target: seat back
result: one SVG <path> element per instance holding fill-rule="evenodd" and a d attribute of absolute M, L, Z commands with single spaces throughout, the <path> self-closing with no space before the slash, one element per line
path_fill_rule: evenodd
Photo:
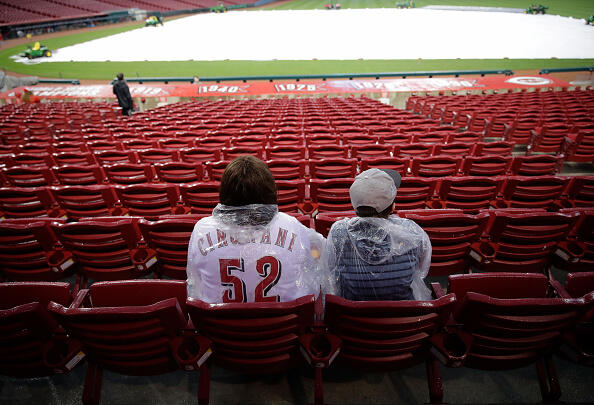
<path fill-rule="evenodd" d="M 299 366 L 301 359 L 299 337 L 310 329 L 314 321 L 314 295 L 308 295 L 289 302 L 273 303 L 241 303 L 209 304 L 190 298 L 187 302 L 187 309 L 191 319 L 199 334 L 212 340 L 216 348 L 212 357 L 213 362 L 225 368 L 248 373 L 274 373 Z"/>
<path fill-rule="evenodd" d="M 201 182 L 189 184 L 184 184 L 179 186 L 181 197 L 185 207 L 189 208 L 192 214 L 211 214 L 213 209 L 215 208 L 219 201 L 219 189 L 220 183 L 215 181 L 208 182 Z"/>
<path fill-rule="evenodd" d="M 151 248 L 155 250 L 159 266 L 159 273 L 168 277 L 181 280 L 186 280 L 186 271 L 188 248 L 190 237 L 195 225 L 198 220 L 189 218 L 185 216 L 178 216 L 178 218 L 165 219 L 153 222 L 143 220 L 139 221 L 139 227 L 145 240 Z"/>
<path fill-rule="evenodd" d="M 34 282 L 19 282 L 17 283 L 0 283 L 0 331 L 0 374 L 18 377 L 33 377 L 49 375 L 55 372 L 53 368 L 48 362 L 52 357 L 52 349 L 57 347 L 58 339 L 56 335 L 59 329 L 59 325 L 48 313 L 46 309 L 51 300 L 67 307 L 71 302 L 70 285 L 66 283 Z"/>
<path fill-rule="evenodd" d="M 176 186 L 172 184 L 134 184 L 136 185 L 118 186 L 114 187 L 119 199 L 124 207 L 127 208 L 131 215 L 144 217 L 148 219 L 156 220 L 160 215 L 184 213 L 180 198 Z"/>
<path fill-rule="evenodd" d="M 489 218 L 489 213 L 480 213 L 476 215 L 470 215 L 462 213 L 444 213 L 439 210 L 424 210 L 429 213 L 401 212 L 404 217 L 412 220 L 422 227 L 430 238 L 432 247 L 431 264 L 429 272 L 430 276 L 440 276 L 458 273 L 464 273 L 468 271 L 469 263 L 469 254 L 471 245 L 481 237 Z"/>
<path fill-rule="evenodd" d="M 183 311 L 186 289 L 184 282 L 175 280 L 132 280 L 125 282 L 94 283 L 89 290 L 81 290 L 70 307 L 54 302 L 49 304 L 48 309 L 70 335 L 78 339 L 82 344 L 83 350 L 91 361 L 100 365 L 106 369 L 126 375 L 154 375 L 172 371 L 180 368 L 172 351 L 172 342 L 188 325 Z"/>
<path fill-rule="evenodd" d="M 417 177 L 404 177 L 402 180 L 395 199 L 395 210 L 401 210 L 425 208 L 427 202 L 431 200 L 433 196 L 438 183 L 437 179 L 428 179 Z"/>
<path fill-rule="evenodd" d="M 146 247 L 134 218 L 119 218 L 114 221 L 96 219 L 82 222 L 76 222 L 65 224 L 52 223 L 52 229 L 66 250 L 70 251 L 79 269 L 87 276 L 96 280 L 117 280 L 139 278 L 147 274 L 156 262 L 155 251 Z"/>
<path fill-rule="evenodd" d="M 497 208 L 502 208 L 506 207 L 515 208 L 551 208 L 556 200 L 560 198 L 566 187 L 570 179 L 568 177 L 552 176 L 526 177 L 515 176 L 507 178 L 502 193 L 503 200 L 498 202 Z"/>
<path fill-rule="evenodd" d="M 19 218 L 42 217 L 53 216 L 57 217 L 63 214 L 54 209 L 55 203 L 47 187 L 33 187 L 29 188 L 13 187 L 2 187 L 0 190 L 0 217 L 5 218 Z"/>
<path fill-rule="evenodd" d="M 351 178 L 336 178 L 327 180 L 317 179 L 312 179 L 310 182 L 310 193 L 312 201 L 320 212 L 329 211 L 348 211 L 352 209 L 352 205 L 350 200 L 349 189 L 355 179 Z"/>
<path fill-rule="evenodd" d="M 329 331 L 342 339 L 341 351 L 336 360 L 338 364 L 358 369 L 385 370 L 395 370 L 405 368 L 425 361 L 431 348 L 430 338 L 441 329 L 448 319 L 456 299 L 453 293 L 432 301 L 372 301 L 364 302 L 352 301 L 332 295 L 326 295 L 326 301 L 324 321 Z"/>
<path fill-rule="evenodd" d="M 459 301 L 454 313 L 455 319 L 463 325 L 463 330 L 473 336 L 473 340 L 464 365 L 473 368 L 494 370 L 519 368 L 532 363 L 551 351 L 563 331 L 573 326 L 585 307 L 583 299 L 547 298 L 548 280 L 543 274 L 513 274 L 499 273 L 492 274 L 450 275 L 450 292 L 455 293 Z"/>
<path fill-rule="evenodd" d="M 483 208 L 489 208 L 490 204 L 496 199 L 501 189 L 503 182 L 503 178 L 495 177 L 460 177 L 458 178 L 452 177 L 442 179 L 439 189 L 439 199 L 442 208 L 457 208 L 467 210 L 477 210 Z"/>

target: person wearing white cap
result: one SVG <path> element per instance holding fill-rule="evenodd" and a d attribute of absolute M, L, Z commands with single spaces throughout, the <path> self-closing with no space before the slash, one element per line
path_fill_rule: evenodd
<path fill-rule="evenodd" d="M 383 170 L 372 168 L 361 173 L 356 177 L 350 189 L 350 199 L 357 216 L 343 219 L 334 223 L 329 232 L 325 253 L 325 261 L 331 275 L 329 291 L 347 299 L 360 301 L 381 300 L 430 300 L 430 292 L 423 280 L 428 272 L 431 260 L 431 243 L 423 229 L 413 221 L 393 215 L 394 201 L 401 179 L 400 174 L 393 170 Z"/>

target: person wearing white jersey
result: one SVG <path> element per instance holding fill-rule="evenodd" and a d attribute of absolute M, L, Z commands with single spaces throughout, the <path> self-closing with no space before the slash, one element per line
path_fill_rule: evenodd
<path fill-rule="evenodd" d="M 210 303 L 245 302 L 279 302 L 290 301 L 305 295 L 319 293 L 321 282 L 329 278 L 323 276 L 319 258 L 326 241 L 320 234 L 302 224 L 295 218 L 287 214 L 278 212 L 276 186 L 271 172 L 264 162 L 252 156 L 241 156 L 229 163 L 222 176 L 219 194 L 220 202 L 213 211 L 212 216 L 204 218 L 196 223 L 189 242 L 187 270 L 187 296 Z"/>

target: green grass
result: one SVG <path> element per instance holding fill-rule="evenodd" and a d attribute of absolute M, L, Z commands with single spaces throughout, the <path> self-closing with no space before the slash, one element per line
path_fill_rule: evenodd
<path fill-rule="evenodd" d="M 452 70 L 498 70 L 502 69 L 521 70 L 536 70 L 544 68 L 583 67 L 594 66 L 594 59 L 523 59 L 501 60 L 495 59 L 469 60 L 357 60 L 335 61 L 331 60 L 299 61 L 226 61 L 136 62 L 94 62 L 44 63 L 36 65 L 26 65 L 14 62 L 10 57 L 23 51 L 27 46 L 22 45 L 0 51 L 0 66 L 8 71 L 53 78 L 67 78 L 109 80 L 113 78 L 117 72 L 122 72 L 129 77 L 181 76 L 188 77 L 196 75 L 201 77 L 226 76 L 304 75 L 311 74 L 396 72 Z M 140 23 L 131 26 L 121 27 L 113 27 L 45 40 L 42 43 L 51 49 L 55 49 L 135 29 L 144 26 Z M 571 16 L 577 16 L 594 14 L 594 0 L 546 0 L 550 13 Z M 417 6 L 432 4 L 469 5 L 511 7 L 523 7 L 525 3 L 514 0 L 454 0 L 448 1 L 422 0 L 416 2 Z M 345 7 L 359 8 L 364 7 L 393 7 L 396 1 L 378 0 L 345 0 L 340 2 Z M 280 9 L 320 8 L 330 0 L 298 0 L 276 7 Z M 526 5 L 532 4 L 527 0 Z"/>
<path fill-rule="evenodd" d="M 422 7 L 430 5 L 482 6 L 487 7 L 526 8 L 532 4 L 537 3 L 545 5 L 550 8 L 546 11 L 550 14 L 565 16 L 571 16 L 577 18 L 586 18 L 594 13 L 594 1 L 590 0 L 546 0 L 540 1 L 528 0 L 524 1 L 512 0 L 450 0 L 446 1 L 434 0 L 415 0 L 416 7 Z M 394 8 L 397 2 L 403 2 L 403 0 L 333 0 L 340 3 L 342 8 Z M 331 0 L 295 0 L 288 3 L 269 7 L 269 9 L 287 10 L 302 9 L 323 9 L 325 4 L 331 3 Z"/>

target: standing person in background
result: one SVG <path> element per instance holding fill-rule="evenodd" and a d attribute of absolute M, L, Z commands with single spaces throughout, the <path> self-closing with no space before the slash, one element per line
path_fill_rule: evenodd
<path fill-rule="evenodd" d="M 423 280 L 428 273 L 430 265 L 432 248 L 428 236 L 422 228 L 413 221 L 393 215 L 394 201 L 401 179 L 400 174 L 393 170 L 382 170 L 373 168 L 360 173 L 355 179 L 350 189 L 351 202 L 356 212 L 356 217 L 343 219 L 334 223 L 330 230 L 327 241 L 324 261 L 331 274 L 333 292 L 347 299 L 359 301 L 388 300 L 430 300 L 430 292 Z"/>
<path fill-rule="evenodd" d="M 122 115 L 127 116 L 132 116 L 133 101 L 127 83 L 125 82 L 123 73 L 117 73 L 117 81 L 113 85 L 113 92 L 116 96 L 118 101 L 119 106 L 122 108 Z"/>
<path fill-rule="evenodd" d="M 219 195 L 220 201 L 213 211 L 212 216 L 204 218 L 196 223 L 188 246 L 187 279 L 188 297 L 196 298 L 208 303 L 249 302 L 281 302 L 290 301 L 309 294 L 319 294 L 320 284 L 324 282 L 320 258 L 325 240 L 320 234 L 305 226 L 292 216 L 278 211 L 276 183 L 266 163 L 253 156 L 239 156 L 228 164 L 222 176 Z"/>

